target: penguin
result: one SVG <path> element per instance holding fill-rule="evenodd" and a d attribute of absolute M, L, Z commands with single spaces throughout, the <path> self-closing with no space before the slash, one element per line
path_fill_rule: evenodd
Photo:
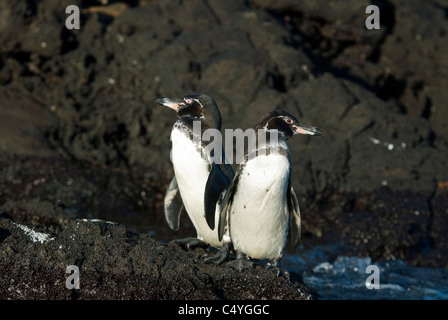
<path fill-rule="evenodd" d="M 175 231 L 179 230 L 180 214 L 184 207 L 197 232 L 197 238 L 191 237 L 173 241 L 188 248 L 203 247 L 210 245 L 221 250 L 216 255 L 207 257 L 205 261 L 220 264 L 227 259 L 231 246 L 231 242 L 227 232 L 223 231 L 223 235 L 218 240 L 218 233 L 215 227 L 220 215 L 220 204 L 223 200 L 227 188 L 233 179 L 234 173 L 231 165 L 226 161 L 224 152 L 221 144 L 221 156 L 206 148 L 209 143 L 202 138 L 206 130 L 211 129 L 220 132 L 222 120 L 218 106 L 213 98 L 204 94 L 189 94 L 180 99 L 172 99 L 164 97 L 157 99 L 156 103 L 176 111 L 179 119 L 174 123 L 171 133 L 172 148 L 171 153 L 171 160 L 173 164 L 174 176 L 166 191 L 164 201 L 164 211 L 166 220 L 170 228 Z"/>
<path fill-rule="evenodd" d="M 301 232 L 301 220 L 298 200 L 291 183 L 291 167 L 289 151 L 286 140 L 297 134 L 306 134 L 314 136 L 321 136 L 321 131 L 316 127 L 301 124 L 295 117 L 285 111 L 278 108 L 265 115 L 253 128 L 257 134 L 257 142 L 251 150 L 247 150 L 234 178 L 227 190 L 223 201 L 218 226 L 218 234 L 219 240 L 228 227 L 236 255 L 236 259 L 230 262 L 226 266 L 242 271 L 253 266 L 251 259 L 260 260 L 269 260 L 265 267 L 276 272 L 278 276 L 282 274 L 289 279 L 289 273 L 280 269 L 279 263 L 287 241 L 288 232 L 293 248 L 297 247 Z"/>

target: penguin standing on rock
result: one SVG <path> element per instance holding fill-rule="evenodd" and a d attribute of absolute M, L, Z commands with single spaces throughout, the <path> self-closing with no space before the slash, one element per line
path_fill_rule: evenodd
<path fill-rule="evenodd" d="M 276 109 L 265 116 L 254 128 L 257 134 L 257 142 L 255 149 L 246 151 L 244 159 L 225 195 L 218 225 L 219 240 L 223 236 L 225 229 L 229 228 L 233 246 L 236 252 L 236 259 L 226 265 L 241 271 L 254 265 L 250 258 L 261 260 L 267 259 L 271 261 L 265 267 L 275 271 L 278 275 L 283 274 L 289 278 L 287 271 L 280 271 L 279 262 L 283 253 L 289 231 L 292 244 L 294 248 L 298 245 L 301 229 L 300 213 L 298 201 L 290 181 L 291 169 L 288 147 L 285 140 L 297 134 L 320 135 L 321 131 L 315 127 L 303 125 L 292 115 L 280 109 Z M 265 139 L 260 138 L 264 134 Z"/>
<path fill-rule="evenodd" d="M 226 260 L 231 246 L 231 240 L 225 230 L 218 240 L 217 228 L 209 229 L 209 223 L 213 226 L 219 222 L 220 206 L 227 188 L 230 184 L 234 176 L 234 172 L 230 164 L 224 163 L 225 156 L 223 150 L 220 157 L 207 150 L 205 142 L 202 138 L 204 133 L 208 128 L 220 131 L 222 121 L 218 107 L 214 99 L 204 94 L 192 94 L 179 99 L 161 98 L 157 99 L 157 103 L 175 110 L 179 118 L 175 123 L 171 132 L 172 149 L 171 156 L 175 175 L 166 191 L 164 202 L 165 218 L 171 229 L 177 231 L 179 227 L 181 210 L 185 208 L 197 232 L 197 237 L 186 238 L 174 241 L 189 248 L 212 246 L 221 249 L 216 255 L 206 258 L 206 262 L 214 262 L 219 264 Z M 206 216 L 212 221 L 206 221 Z"/>

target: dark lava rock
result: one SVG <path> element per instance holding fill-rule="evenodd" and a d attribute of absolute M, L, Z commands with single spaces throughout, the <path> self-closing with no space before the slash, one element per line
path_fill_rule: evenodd
<path fill-rule="evenodd" d="M 272 272 L 258 266 L 249 272 L 242 273 L 223 267 L 203 263 L 203 255 L 208 253 L 202 249 L 187 252 L 175 244 L 156 241 L 147 234 L 137 234 L 129 231 L 125 226 L 112 222 L 94 219 L 68 219 L 60 207 L 52 209 L 50 203 L 35 201 L 32 209 L 26 208 L 20 203 L 9 205 L 9 209 L 2 208 L 0 222 L 0 299 L 173 299 L 184 300 L 207 299 L 313 299 L 313 293 L 301 283 L 297 281 L 290 282 L 285 277 L 278 277 Z M 39 225 L 19 222 L 18 218 L 23 217 L 22 210 L 28 210 L 35 218 L 43 211 L 42 221 L 48 219 L 48 214 L 54 214 L 52 223 L 48 229 Z M 68 266 L 75 266 L 79 268 L 79 289 L 66 287 L 67 278 L 73 273 L 65 271 Z"/>
<path fill-rule="evenodd" d="M 10 154 L 14 154 L 31 155 L 36 153 L 37 150 L 41 157 L 52 156 L 56 156 L 56 153 L 50 149 L 45 141 L 45 136 L 46 128 L 50 127 L 54 124 L 55 118 L 52 113 L 44 108 L 25 93 L 17 90 L 7 90 L 4 88 L 0 88 L 0 150 L 4 151 Z"/>
<path fill-rule="evenodd" d="M 369 256 L 375 261 L 400 259 L 408 262 L 408 265 L 448 267 L 448 259 L 446 252 L 448 237 L 442 230 L 446 230 L 447 222 L 448 194 L 447 190 L 439 190 L 436 195 L 428 199 L 417 193 L 401 192 L 394 191 L 388 188 L 384 188 L 373 192 L 349 193 L 337 193 L 318 201 L 316 205 L 321 212 L 317 215 L 312 211 L 304 217 L 306 228 L 304 238 L 310 239 L 310 243 L 305 242 L 307 246 L 312 247 L 316 238 L 309 235 L 311 234 L 329 243 L 339 243 L 347 245 L 346 255 Z"/>

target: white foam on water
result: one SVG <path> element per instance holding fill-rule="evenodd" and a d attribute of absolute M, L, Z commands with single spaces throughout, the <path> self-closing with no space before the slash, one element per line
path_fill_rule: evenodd
<path fill-rule="evenodd" d="M 420 299 L 435 300 L 448 300 L 448 270 L 441 268 L 432 268 L 409 266 L 406 262 L 401 260 L 375 261 L 368 257 L 344 256 L 342 248 L 331 246 L 317 246 L 311 249 L 299 249 L 295 255 L 285 254 L 282 260 L 282 265 L 290 272 L 296 272 L 301 275 L 305 284 L 316 290 L 321 300 L 338 300 L 342 299 L 359 300 L 376 300 L 380 299 L 393 300 L 397 299 L 410 300 Z M 373 274 L 367 271 L 367 267 L 371 265 L 377 266 L 379 271 L 379 289 L 366 287 L 366 279 Z M 330 257 L 337 256 L 335 260 Z"/>

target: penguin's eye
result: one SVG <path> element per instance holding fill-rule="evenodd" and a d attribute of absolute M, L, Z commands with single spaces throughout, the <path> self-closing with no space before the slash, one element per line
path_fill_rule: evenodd
<path fill-rule="evenodd" d="M 187 104 L 192 104 L 193 100 L 194 99 L 188 98 L 184 98 L 184 102 Z"/>
<path fill-rule="evenodd" d="M 288 124 L 292 124 L 293 122 L 293 120 L 289 118 L 285 118 L 286 123 Z"/>

